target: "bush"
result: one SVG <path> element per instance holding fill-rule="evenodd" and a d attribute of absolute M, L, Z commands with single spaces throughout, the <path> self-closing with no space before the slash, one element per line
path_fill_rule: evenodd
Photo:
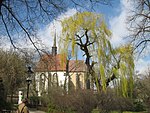
<path fill-rule="evenodd" d="M 8 102 L 4 102 L 0 101 L 0 111 L 4 109 L 9 110 L 13 110 L 13 104 L 12 104 Z"/>
<path fill-rule="evenodd" d="M 145 107 L 143 102 L 138 99 L 139 100 L 135 100 L 134 105 L 134 111 L 138 112 L 143 111 L 145 111 Z"/>
<path fill-rule="evenodd" d="M 146 103 L 145 101 L 147 109 L 149 113 L 150 113 L 150 97 L 148 97 Z"/>
<path fill-rule="evenodd" d="M 30 107 L 36 108 L 39 104 L 39 97 L 37 96 L 31 96 L 30 99 Z"/>
<path fill-rule="evenodd" d="M 96 108 L 98 109 L 100 113 L 108 113 L 111 111 L 128 111 L 133 110 L 133 105 L 132 101 L 128 98 L 125 98 L 120 96 L 116 96 L 116 94 L 111 91 L 103 92 L 97 93 L 99 94 L 94 94 L 93 91 L 87 90 L 80 90 L 69 92 L 68 94 L 64 93 L 62 89 L 58 89 L 54 88 L 56 89 L 51 89 L 51 91 L 49 94 L 42 97 L 42 102 L 41 100 L 42 106 L 47 106 L 48 108 L 48 113 L 90 113 Z"/>
<path fill-rule="evenodd" d="M 119 96 L 118 96 L 114 93 L 109 91 L 107 92 L 102 92 L 98 94 L 97 93 L 98 107 L 100 109 L 102 113 L 113 111 L 128 111 L 133 110 L 133 105 L 132 100 L 128 99 L 130 98 L 126 98 Z"/>
<path fill-rule="evenodd" d="M 66 94 L 60 91 L 56 92 L 55 93 L 56 89 L 55 91 L 51 91 L 51 92 L 48 97 L 49 98 L 48 111 L 50 113 L 63 113 L 61 112 L 66 113 L 91 113 L 94 108 L 95 108 L 97 104 L 96 97 L 93 93 L 92 91 L 86 90 L 80 90 L 71 92 L 68 94 Z"/>
<path fill-rule="evenodd" d="M 72 102 L 72 104 L 71 102 L 72 106 L 77 113 L 91 113 L 94 108 L 96 108 L 97 104 L 96 95 L 92 93 L 94 92 L 87 90 L 81 90 L 79 91 L 78 91 L 72 94 L 70 98 L 71 98 Z"/>

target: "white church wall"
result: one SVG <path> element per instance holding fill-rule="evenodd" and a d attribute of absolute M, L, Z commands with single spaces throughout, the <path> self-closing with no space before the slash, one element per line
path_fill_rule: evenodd
<path fill-rule="evenodd" d="M 47 91 L 48 89 L 48 72 L 40 72 L 36 72 L 35 81 L 36 79 L 36 89 L 38 92 L 38 96 L 41 96 L 42 91 L 40 89 L 41 85 L 40 87 L 40 78 L 41 80 L 40 76 L 42 75 L 42 79 L 44 79 L 44 75 L 43 77 L 44 74 L 46 78 L 45 80 L 45 84 L 44 89 L 41 89 Z M 76 87 L 76 78 L 77 80 L 76 76 L 79 76 L 81 84 L 81 88 L 83 88 L 84 90 L 85 86 L 85 74 L 82 72 L 78 73 L 78 75 L 75 71 L 75 73 L 70 73 L 71 77 L 71 81 L 72 81 L 75 87 Z M 62 72 L 58 71 L 57 70 L 58 82 L 59 86 L 62 86 L 60 85 L 64 86 L 65 81 L 65 77 L 67 77 L 63 75 L 65 75 L 65 71 L 60 71 Z M 50 73 L 49 76 L 52 76 L 57 73 L 55 72 L 49 72 Z M 67 89 L 65 90 L 68 90 L 68 86 L 66 83 L 67 87 L 66 85 Z M 68 84 L 68 80 L 67 78 L 67 82 Z"/>
<path fill-rule="evenodd" d="M 58 79 L 59 86 L 62 85 L 64 85 L 65 79 L 64 73 L 66 72 L 62 71 L 61 72 L 57 71 Z M 56 73 L 57 72 L 51 72 L 52 75 Z"/>
<path fill-rule="evenodd" d="M 44 74 L 46 78 L 45 81 L 45 85 L 43 90 L 47 90 L 48 88 L 48 72 L 36 72 L 35 80 L 36 82 L 36 89 L 38 92 L 38 96 L 41 96 L 40 85 L 40 78 L 41 80 L 40 76 L 42 75 L 42 79 L 44 79 L 44 75 L 43 77 Z M 64 85 L 65 79 L 64 73 L 66 72 L 57 72 L 58 77 L 58 82 L 59 86 L 62 85 Z M 51 72 L 51 76 L 56 73 L 56 72 Z"/>

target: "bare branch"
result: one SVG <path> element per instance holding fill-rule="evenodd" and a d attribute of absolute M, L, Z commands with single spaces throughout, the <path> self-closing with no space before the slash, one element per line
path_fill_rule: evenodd
<path fill-rule="evenodd" d="M 135 48 L 136 49 L 137 48 L 144 43 L 144 45 L 148 42 L 150 42 L 149 38 L 148 40 L 144 40 L 137 44 Z"/>
<path fill-rule="evenodd" d="M 39 55 L 40 55 L 39 49 L 37 48 L 30 36 L 28 32 L 20 22 L 10 9 L 4 4 L 1 5 L 4 6 L 9 12 L 12 16 L 17 22 L 19 25 L 27 35 L 29 39 L 37 51 L 38 51 Z"/>
<path fill-rule="evenodd" d="M 129 30 L 131 31 L 131 35 L 130 38 L 132 38 L 131 42 L 134 43 L 135 43 L 135 49 L 133 50 L 138 50 L 138 48 L 140 48 L 142 49 L 138 52 L 141 54 L 143 50 L 147 48 L 148 44 L 147 42 L 149 42 L 150 38 L 149 36 L 150 32 L 150 1 L 148 0 L 134 0 L 135 7 L 136 8 L 131 11 L 132 15 L 132 16 L 129 17 L 128 21 L 130 26 Z M 143 45 L 144 43 L 144 47 Z"/>
<path fill-rule="evenodd" d="M 2 16 L 2 20 L 3 22 L 7 33 L 11 43 L 14 48 L 18 48 L 14 45 L 13 40 L 10 34 L 6 24 L 4 18 L 3 19 L 3 14 L 0 16 Z"/>

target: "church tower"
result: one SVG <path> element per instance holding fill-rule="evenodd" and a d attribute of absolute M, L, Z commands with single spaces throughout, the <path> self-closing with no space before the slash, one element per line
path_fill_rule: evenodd
<path fill-rule="evenodd" d="M 56 31 L 55 33 L 54 40 L 52 50 L 52 54 L 54 57 L 57 53 L 57 49 L 56 42 Z"/>

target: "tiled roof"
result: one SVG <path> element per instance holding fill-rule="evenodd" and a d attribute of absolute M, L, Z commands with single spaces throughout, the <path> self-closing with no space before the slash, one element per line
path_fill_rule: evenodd
<path fill-rule="evenodd" d="M 66 59 L 65 55 L 58 54 L 54 56 L 50 54 L 46 54 L 42 56 L 36 67 L 36 72 L 47 71 L 66 71 L 66 62 L 65 58 Z M 69 60 L 69 72 L 85 72 L 86 68 L 86 66 L 83 60 Z"/>

